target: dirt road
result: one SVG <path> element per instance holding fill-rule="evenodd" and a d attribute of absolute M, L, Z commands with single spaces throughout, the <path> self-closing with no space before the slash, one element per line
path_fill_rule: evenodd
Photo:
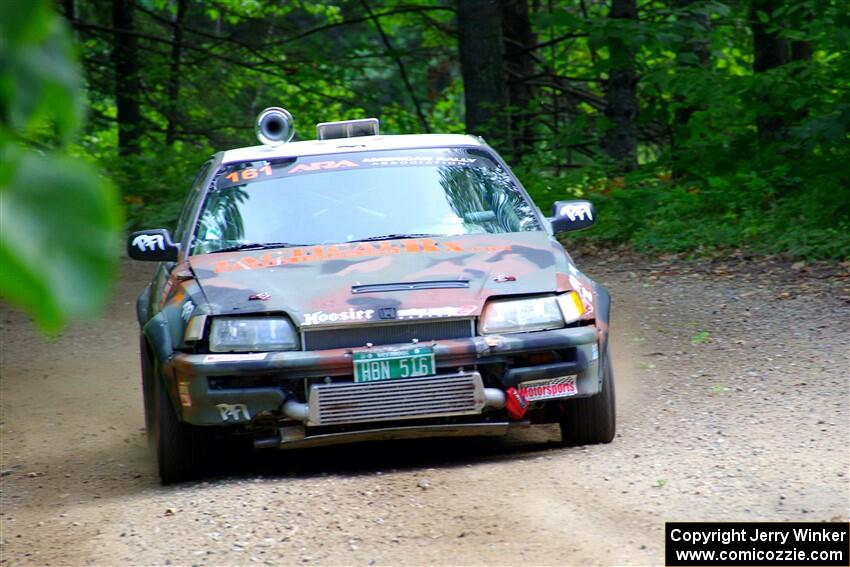
<path fill-rule="evenodd" d="M 611 445 L 567 449 L 556 446 L 556 430 L 531 431 L 496 441 L 462 440 L 375 444 L 285 453 L 222 454 L 220 469 L 204 482 L 166 488 L 159 486 L 144 439 L 133 302 L 147 275 L 147 268 L 126 264 L 115 300 L 102 320 L 74 327 L 56 341 L 41 340 L 23 316 L 2 307 L 2 356 L 0 360 L 2 565 L 501 564 L 662 564 L 664 520 L 847 520 L 850 354 L 850 278 L 815 278 L 808 272 L 759 262 L 684 266 L 654 265 L 638 260 L 585 258 L 579 264 L 610 288 L 614 301 L 613 330 L 620 433 Z"/>

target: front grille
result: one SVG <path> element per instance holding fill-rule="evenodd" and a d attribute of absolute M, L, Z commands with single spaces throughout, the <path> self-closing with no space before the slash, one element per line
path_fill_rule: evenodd
<path fill-rule="evenodd" d="M 391 324 L 375 324 L 343 328 L 310 330 L 304 332 L 304 350 L 324 350 L 329 349 L 362 347 L 369 343 L 375 346 L 410 342 L 414 339 L 425 341 L 474 337 L 472 320 L 464 319 L 462 320 L 441 320 Z"/>
<path fill-rule="evenodd" d="M 309 396 L 309 425 L 316 426 L 431 417 L 462 415 L 480 413 L 484 405 L 483 383 L 479 373 L 439 376 L 410 379 L 360 383 L 312 385 Z"/>

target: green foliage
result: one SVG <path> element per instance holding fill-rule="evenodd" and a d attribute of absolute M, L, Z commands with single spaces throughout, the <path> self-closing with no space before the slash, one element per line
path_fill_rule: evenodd
<path fill-rule="evenodd" d="M 80 123 L 82 107 L 78 72 L 71 60 L 71 44 L 62 22 L 52 14 L 47 2 L 34 1 L 20 3 L 8 2 L 0 3 L 0 51 L 2 62 L 0 81 L 0 100 L 5 122 L 16 135 L 34 137 L 43 130 L 45 122 L 52 122 L 54 135 L 66 143 L 76 131 Z"/>
<path fill-rule="evenodd" d="M 215 152 L 203 143 L 178 142 L 172 149 L 159 145 L 150 145 L 132 159 L 120 158 L 116 156 L 105 156 L 99 161 L 123 194 L 127 217 L 126 227 L 127 231 L 156 227 L 173 229 L 189 188 L 197 172 L 204 162 Z"/>
<path fill-rule="evenodd" d="M 580 195 L 566 191 L 560 198 L 567 198 L 571 195 L 589 197 L 596 203 L 598 223 L 592 230 L 566 237 L 618 244 L 628 244 L 645 253 L 674 252 L 714 253 L 719 250 L 745 247 L 765 253 L 783 253 L 792 257 L 839 259 L 846 258 L 850 249 L 850 223 L 848 219 L 847 185 L 835 187 L 833 176 L 812 177 L 789 193 L 785 184 L 789 181 L 784 168 L 778 172 L 744 172 L 733 170 L 728 175 L 709 178 L 707 182 L 690 184 L 671 181 L 668 172 L 640 172 L 612 182 L 602 176 Z"/>
<path fill-rule="evenodd" d="M 608 124 L 598 106 L 587 106 L 553 138 L 556 150 L 536 157 L 552 156 L 547 168 L 539 163 L 522 178 L 545 211 L 553 200 L 579 196 L 592 198 L 598 206 L 598 225 L 591 231 L 568 237 L 631 245 L 647 253 L 668 251 L 706 253 L 724 249 L 743 247 L 795 257 L 841 259 L 850 256 L 850 81 L 850 16 L 841 2 L 805 0 L 785 3 L 771 14 L 754 14 L 784 41 L 789 54 L 795 41 L 810 46 L 811 54 L 761 73 L 754 73 L 748 5 L 709 1 L 692 4 L 688 11 L 658 1 L 646 5 L 638 22 L 607 22 L 605 10 L 592 6 L 587 18 L 573 3 L 561 3 L 561 11 L 538 19 L 539 26 L 551 26 L 553 36 L 577 30 L 589 34 L 552 55 L 570 75 L 604 75 L 609 65 L 604 49 L 605 37 L 616 34 L 636 48 L 641 110 L 640 170 L 624 177 L 613 177 L 612 169 L 596 155 L 589 166 L 576 159 L 577 168 L 561 168 L 563 155 L 572 147 L 597 143 Z M 693 41 L 703 34 L 711 58 L 703 65 L 693 50 Z M 771 120 L 779 124 L 774 140 L 762 135 L 757 128 Z M 708 15 L 708 34 L 692 14 Z M 591 86 L 590 91 L 602 96 L 604 92 Z"/>
<path fill-rule="evenodd" d="M 777 10 L 751 13 L 751 1 L 703 0 L 687 4 L 666 0 L 638 2 L 639 20 L 609 18 L 610 1 L 561 0 L 530 4 L 533 37 L 545 47 L 528 46 L 535 62 L 527 78 L 531 98 L 527 108 L 511 108 L 526 121 L 528 144 L 511 164 L 538 204 L 547 214 L 553 201 L 573 196 L 593 198 L 600 213 L 598 227 L 574 237 L 631 245 L 646 252 L 672 251 L 700 253 L 742 247 L 806 258 L 847 258 L 850 216 L 850 14 L 841 0 L 776 0 Z M 134 27 L 138 34 L 140 72 L 129 88 L 138 89 L 141 110 L 139 147 L 118 159 L 113 54 L 115 38 L 109 13 L 92 0 L 78 0 L 76 31 L 85 62 L 91 115 L 78 151 L 96 159 L 120 188 L 128 214 L 128 228 L 172 226 L 195 171 L 216 150 L 254 144 L 253 119 L 264 106 L 283 105 L 295 115 L 297 139 L 311 139 L 315 122 L 378 115 L 383 133 L 422 132 L 413 99 L 417 100 L 432 132 L 463 132 L 463 87 L 456 49 L 453 1 L 367 1 L 392 46 L 386 46 L 359 0 L 289 3 L 189 0 L 181 45 L 175 46 L 177 3 L 158 0 L 136 3 Z M 632 51 L 638 81 L 639 170 L 619 178 L 601 143 L 612 122 L 606 115 L 606 79 L 617 64 L 607 51 L 613 40 Z M 760 23 L 784 42 L 785 51 L 807 46 L 809 52 L 764 72 L 754 72 L 753 25 Z M 400 58 L 413 87 L 410 93 L 401 78 L 396 59 Z M 772 138 L 759 131 L 770 122 L 778 125 Z M 507 88 L 523 78 L 509 77 Z"/>
<path fill-rule="evenodd" d="M 77 69 L 73 61 L 67 32 L 46 1 L 0 4 L 0 108 L 3 114 L 0 131 L 0 296 L 32 314 L 44 331 L 56 331 L 70 318 L 92 314 L 104 300 L 117 258 L 116 241 L 120 224 L 120 211 L 112 186 L 85 162 L 65 155 L 66 144 L 73 136 L 81 120 L 82 103 Z"/>

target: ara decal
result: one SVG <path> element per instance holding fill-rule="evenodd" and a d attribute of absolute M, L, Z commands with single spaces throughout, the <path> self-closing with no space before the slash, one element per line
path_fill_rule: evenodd
<path fill-rule="evenodd" d="M 322 170 L 330 170 L 334 169 L 359 167 L 358 164 L 348 160 L 341 160 L 339 161 L 324 161 L 309 163 L 304 163 L 296 165 L 287 171 L 291 174 L 302 172 L 312 172 Z"/>

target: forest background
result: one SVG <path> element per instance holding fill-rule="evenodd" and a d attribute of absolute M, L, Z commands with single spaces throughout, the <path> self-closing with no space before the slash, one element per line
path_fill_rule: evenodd
<path fill-rule="evenodd" d="M 196 170 L 216 150 L 255 144 L 254 117 L 266 106 L 284 106 L 294 115 L 298 139 L 312 139 L 316 122 L 376 116 L 384 133 L 465 132 L 481 135 L 504 156 L 544 212 L 557 200 L 575 196 L 593 199 L 598 211 L 597 227 L 577 237 L 608 245 L 625 245 L 646 253 L 716 254 L 738 249 L 802 259 L 846 260 L 850 250 L 850 11 L 846 0 L 342 0 L 324 2 L 251 0 L 66 0 L 0 1 L 0 294 L 34 313 L 44 329 L 58 328 L 66 318 L 91 311 L 103 295 L 115 261 L 117 236 L 124 230 L 172 226 Z"/>

